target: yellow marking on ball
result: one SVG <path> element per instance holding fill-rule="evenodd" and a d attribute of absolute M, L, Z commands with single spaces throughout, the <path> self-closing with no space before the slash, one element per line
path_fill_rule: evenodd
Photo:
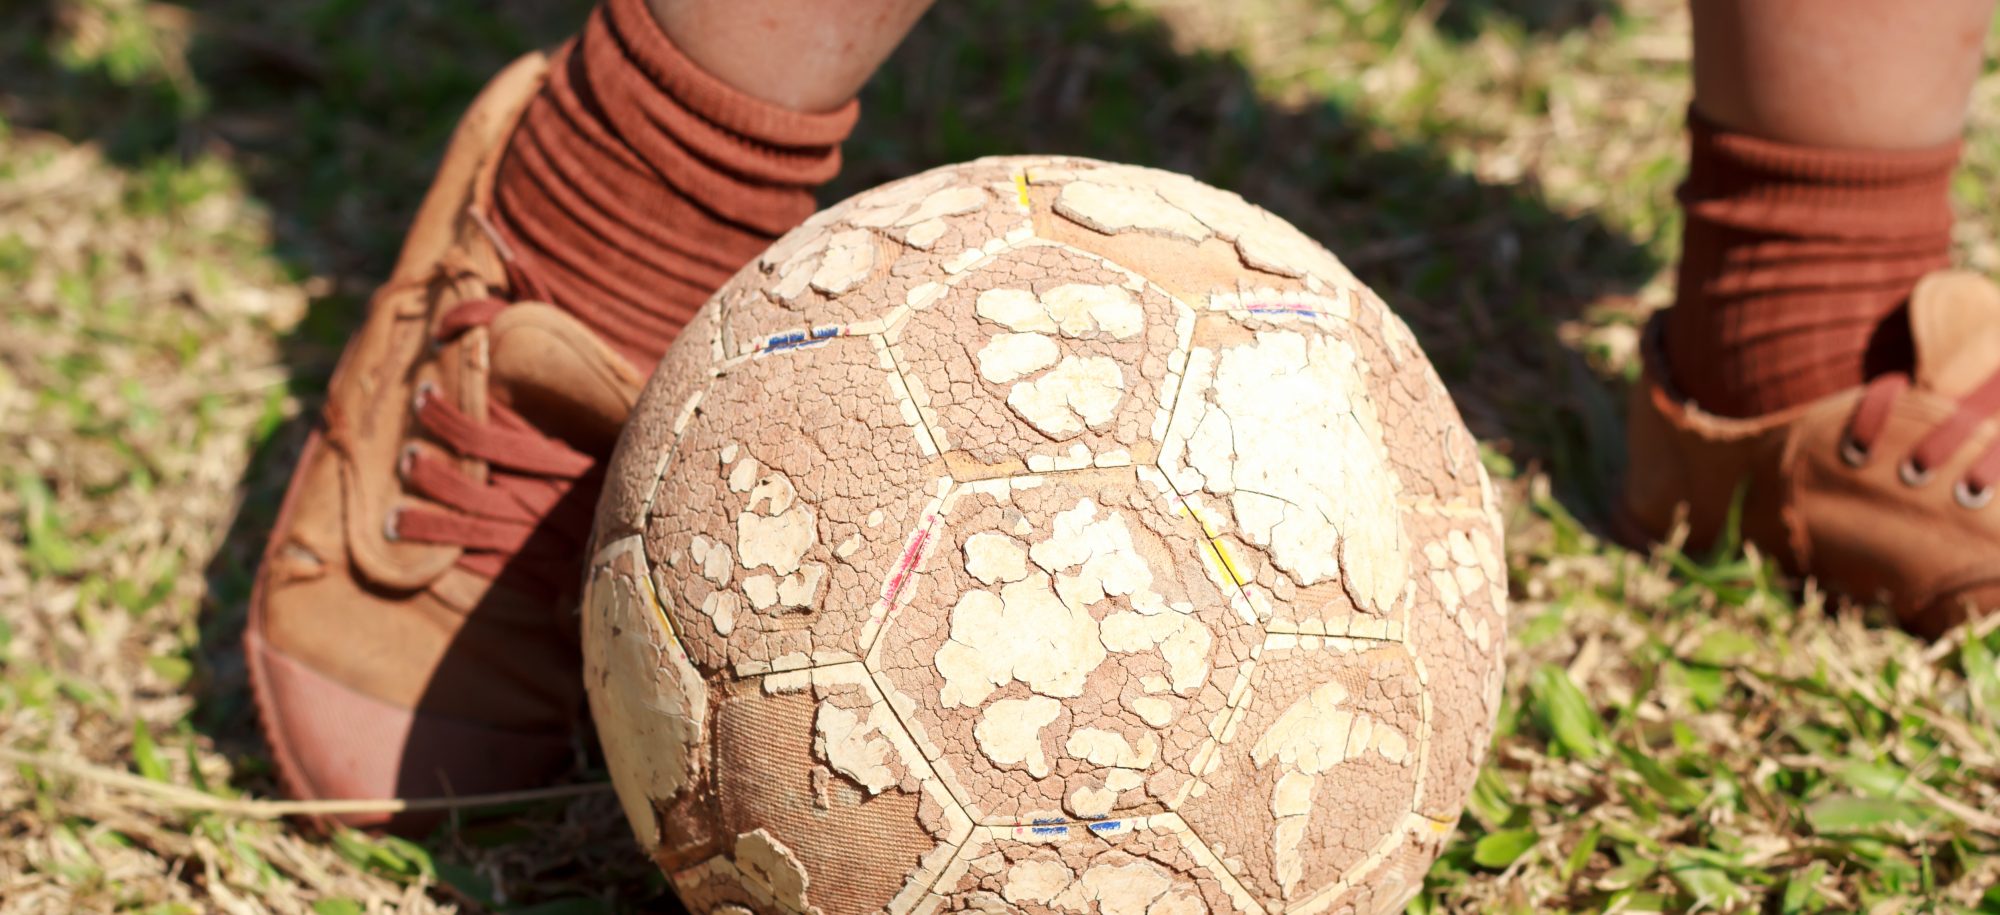
<path fill-rule="evenodd" d="M 677 654 L 681 653 L 680 636 L 674 623 L 664 607 L 664 603 L 660 598 L 655 584 L 649 574 L 636 576 L 643 586 L 642 593 L 652 612 L 673 641 L 673 649 Z"/>
<path fill-rule="evenodd" d="M 1016 188 L 1019 205 L 1024 209 L 1028 209 L 1030 205 L 1027 180 L 1025 172 L 1020 172 L 1013 175 L 1013 182 Z"/>
<path fill-rule="evenodd" d="M 1196 521 L 1200 527 L 1212 553 L 1232 582 L 1241 587 L 1247 584 L 1247 578 L 1240 572 L 1221 537 L 1221 533 L 1187 503 L 1182 502 L 1180 508 Z"/>

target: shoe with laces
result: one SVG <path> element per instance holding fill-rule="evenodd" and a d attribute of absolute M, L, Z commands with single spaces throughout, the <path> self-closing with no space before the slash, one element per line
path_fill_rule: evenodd
<path fill-rule="evenodd" d="M 311 437 L 285 497 L 253 594 L 245 645 L 258 711 L 287 791 L 312 799 L 465 796 L 541 785 L 573 762 L 583 690 L 573 604 L 604 459 L 643 381 L 631 364 L 562 310 L 527 299 L 486 216 L 497 161 L 518 115 L 543 82 L 548 62 L 534 54 L 497 75 L 461 121 L 389 281 L 377 292 L 332 381 L 321 428 Z M 417 829 L 434 817 L 343 817 L 348 824 Z"/>
<path fill-rule="evenodd" d="M 1738 490 L 1743 490 L 1742 535 L 1795 573 L 1814 576 L 1826 586 L 1856 598 L 1885 601 L 1911 630 L 1931 636 L 2000 605 L 2000 450 L 2000 287 L 1978 275 L 1947 270 L 1925 276 L 1912 292 L 1908 313 L 1916 353 L 1913 373 L 1881 375 L 1868 384 L 1782 412 L 1742 420 L 1711 415 L 1679 396 L 1666 381 L 1655 322 L 1648 335 L 1644 376 L 1633 392 L 1628 419 L 1628 469 L 1618 521 L 1636 539 L 1663 539 L 1685 515 L 1691 550 L 1705 550 L 1718 539 Z"/>

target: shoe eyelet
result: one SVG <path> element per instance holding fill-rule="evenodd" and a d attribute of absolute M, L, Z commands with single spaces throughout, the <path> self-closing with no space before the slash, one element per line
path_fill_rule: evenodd
<path fill-rule="evenodd" d="M 1968 510 L 1980 510 L 1993 500 L 1995 487 L 1987 486 L 1974 490 L 1967 480 L 1959 480 L 1954 484 L 1953 495 L 1956 502 L 1962 507 Z"/>
<path fill-rule="evenodd" d="M 420 413 L 427 399 L 436 389 L 435 384 L 429 381 L 419 382 L 412 395 L 411 406 L 413 412 Z"/>
<path fill-rule="evenodd" d="M 386 513 L 383 526 L 383 534 L 386 540 L 393 543 L 400 541 L 400 535 L 398 529 L 398 523 L 401 507 L 391 507 Z"/>
<path fill-rule="evenodd" d="M 409 478 L 415 462 L 419 456 L 419 447 L 415 442 L 405 444 L 399 455 L 397 463 L 397 471 L 399 478 L 407 482 Z"/>
<path fill-rule="evenodd" d="M 1840 457 L 1844 463 L 1853 468 L 1860 468 L 1866 465 L 1869 458 L 1869 452 L 1851 435 L 1843 435 L 1839 442 L 1838 451 Z"/>
<path fill-rule="evenodd" d="M 1907 487 L 1918 488 L 1923 486 L 1929 482 L 1933 475 L 1933 471 L 1928 469 L 1920 468 L 1913 459 L 1906 459 L 1898 466 L 1898 477 Z"/>

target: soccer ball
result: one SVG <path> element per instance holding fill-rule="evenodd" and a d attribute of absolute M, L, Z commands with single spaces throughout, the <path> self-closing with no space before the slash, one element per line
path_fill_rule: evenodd
<path fill-rule="evenodd" d="M 642 395 L 610 467 L 596 526 L 583 623 L 589 698 L 613 780 L 635 833 L 695 914 L 1010 911 L 1126 914 L 1400 911 L 1454 826 L 1487 744 L 1498 701 L 1506 605 L 1500 524 L 1474 441 L 1408 329 L 1328 252 L 1271 214 L 1181 175 L 1073 158 L 1024 157 L 943 167 L 864 193 L 816 215 L 735 276 L 692 321 Z"/>

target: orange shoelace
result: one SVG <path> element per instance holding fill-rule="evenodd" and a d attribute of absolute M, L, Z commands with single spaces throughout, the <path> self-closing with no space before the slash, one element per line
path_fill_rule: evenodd
<path fill-rule="evenodd" d="M 602 473 L 597 459 L 539 431 L 516 412 L 498 403 L 489 405 L 487 421 L 478 421 L 436 393 L 435 386 L 427 381 L 417 387 L 411 403 L 417 425 L 449 455 L 411 441 L 405 445 L 397 466 L 407 490 L 443 507 L 411 506 L 391 510 L 386 531 L 390 539 L 463 546 L 458 565 L 486 578 L 525 578 L 547 593 L 558 593 L 575 586 L 575 570 L 589 535 L 594 482 Z M 464 301 L 445 315 L 434 338 L 440 345 L 491 321 L 511 303 L 492 297 Z M 483 481 L 467 473 L 458 458 L 469 458 L 485 462 L 489 477 Z"/>
<path fill-rule="evenodd" d="M 1910 487 L 1927 485 L 1937 469 L 1945 463 L 1970 439 L 1980 424 L 2000 410 L 2000 371 L 1996 371 L 1976 388 L 1960 399 L 1957 410 L 1927 433 L 1898 465 L 1899 480 Z M 1886 426 L 1895 402 L 1909 387 L 1912 379 L 1905 373 L 1890 373 L 1871 382 L 1849 422 L 1840 447 L 1842 459 L 1852 467 L 1862 467 L 1872 458 L 1875 445 Z M 1976 511 L 1992 501 L 1995 485 L 2000 483 L 2000 438 L 1995 438 L 1954 485 L 1953 494 L 1959 505 Z"/>

